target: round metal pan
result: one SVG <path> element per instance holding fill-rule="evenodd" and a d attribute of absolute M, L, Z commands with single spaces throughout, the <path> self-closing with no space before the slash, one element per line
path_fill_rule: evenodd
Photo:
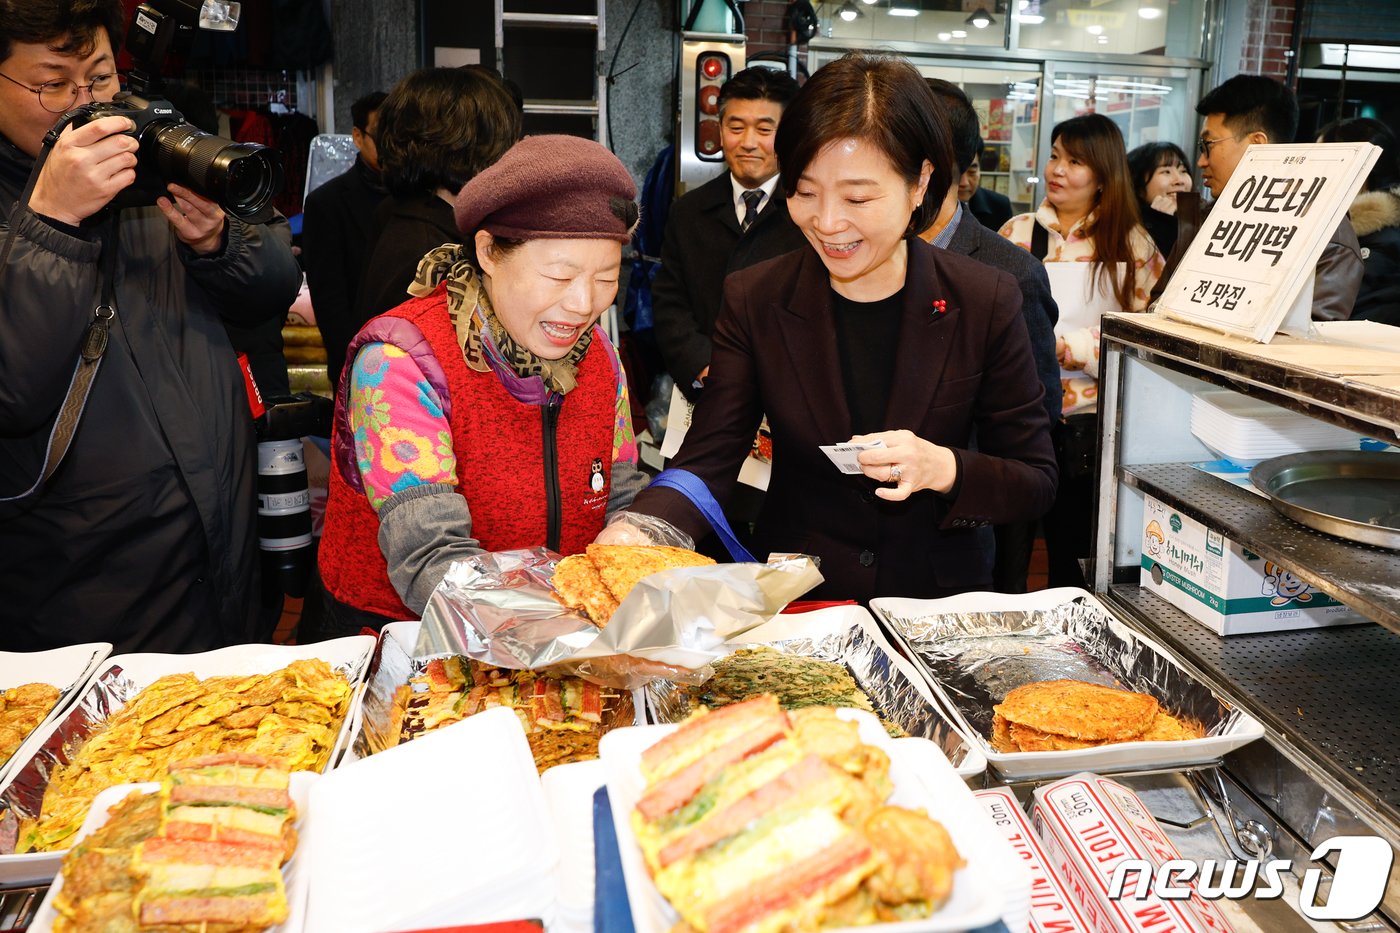
<path fill-rule="evenodd" d="M 1251 470 L 1250 477 L 1255 487 L 1267 495 L 1276 509 L 1286 516 L 1313 529 L 1361 543 L 1400 550 L 1400 455 L 1386 452 L 1331 450 L 1290 454 L 1262 461 Z"/>

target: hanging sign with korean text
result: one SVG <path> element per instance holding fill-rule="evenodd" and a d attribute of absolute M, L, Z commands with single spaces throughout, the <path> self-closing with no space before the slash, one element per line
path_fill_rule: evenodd
<path fill-rule="evenodd" d="M 1381 151 L 1369 143 L 1252 145 L 1245 152 L 1220 197 L 1215 202 L 1153 310 L 1174 318 L 1266 344 L 1280 330 L 1306 338 L 1311 307 L 1314 268 Z"/>

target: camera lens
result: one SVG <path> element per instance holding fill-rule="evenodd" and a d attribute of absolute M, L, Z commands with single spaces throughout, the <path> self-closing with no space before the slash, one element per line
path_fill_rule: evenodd
<path fill-rule="evenodd" d="M 205 133 L 187 123 L 161 125 L 151 135 L 149 141 L 163 177 L 185 185 L 220 204 L 230 214 L 251 222 L 264 222 L 271 217 L 271 201 L 282 187 L 282 169 L 274 151 L 258 144 L 237 142 Z"/>

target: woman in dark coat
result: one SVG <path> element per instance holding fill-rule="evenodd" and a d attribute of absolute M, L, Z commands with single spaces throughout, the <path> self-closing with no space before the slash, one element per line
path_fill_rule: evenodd
<path fill-rule="evenodd" d="M 396 84 L 380 107 L 376 141 L 383 180 L 391 196 L 381 205 L 376 219 L 379 228 L 357 297 L 356 328 L 405 301 L 419 261 L 430 251 L 460 238 L 453 215 L 453 201 L 464 184 L 499 159 L 521 136 L 521 113 L 501 80 L 483 67 L 422 69 L 412 73 Z"/>
<path fill-rule="evenodd" d="M 1056 471 L 1046 412 L 1020 307 L 1020 292 L 1013 277 L 919 241 L 957 175 L 940 107 L 918 72 L 903 59 L 851 54 L 816 73 L 784 114 L 776 144 L 791 216 L 812 246 L 729 276 L 715 335 L 710 378 L 684 445 L 671 466 L 695 473 L 722 502 L 728 498 L 759 421 L 766 412 L 773 437 L 773 475 L 755 533 L 762 550 L 816 554 L 826 582 L 813 593 L 817 598 L 934 597 L 990 586 L 993 554 L 992 524 L 1034 520 L 1053 499 Z M 698 539 L 709 529 L 699 512 L 678 492 L 653 486 L 639 495 L 631 510 L 663 519 Z M 860 474 L 842 474 L 818 447 L 848 442 L 883 445 L 858 454 Z M 614 523 L 599 538 L 604 542 L 634 539 L 635 529 Z"/>
<path fill-rule="evenodd" d="M 1141 220 L 1162 256 L 1169 256 L 1177 240 L 1176 193 L 1192 191 L 1193 181 L 1185 152 L 1175 144 L 1167 141 L 1142 144 L 1127 154 L 1129 168 L 1138 202 Z"/>

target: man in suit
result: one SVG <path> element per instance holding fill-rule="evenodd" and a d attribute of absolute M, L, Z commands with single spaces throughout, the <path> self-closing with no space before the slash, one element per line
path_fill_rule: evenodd
<path fill-rule="evenodd" d="M 316 188 L 306 199 L 303 219 L 302 258 L 317 323 L 327 354 L 327 368 L 332 392 L 336 389 L 348 344 L 360 328 L 355 313 L 357 291 L 377 230 L 374 213 L 386 194 L 380 178 L 375 139 L 379 108 L 387 95 L 379 91 L 361 97 L 352 104 L 352 140 L 358 151 L 356 161 L 347 171 Z"/>
<path fill-rule="evenodd" d="M 980 160 L 985 144 L 980 135 L 976 135 L 977 125 L 974 121 L 973 126 L 976 144 L 972 159 L 962 171 L 957 188 L 957 196 L 982 226 L 997 232 L 1014 214 L 1009 198 L 1002 194 L 980 187 Z"/>
<path fill-rule="evenodd" d="M 1210 189 L 1213 198 L 1219 198 L 1250 144 L 1293 143 L 1300 113 L 1293 92 L 1281 82 L 1259 75 L 1235 75 L 1208 93 L 1195 108 L 1204 119 L 1197 146 L 1204 185 Z M 1344 215 L 1316 265 L 1311 319 L 1324 321 L 1349 320 L 1365 270 L 1359 242 L 1350 221 Z M 1168 282 L 1191 239 L 1180 235 L 1160 281 Z"/>
<path fill-rule="evenodd" d="M 784 109 L 798 91 L 797 83 L 785 73 L 760 66 L 741 70 L 721 87 L 718 102 L 721 125 L 721 145 L 728 171 L 678 199 L 672 204 L 663 240 L 660 267 L 652 285 L 656 338 L 665 366 L 686 398 L 696 401 L 710 364 L 712 329 L 721 309 L 724 278 L 732 272 L 807 245 L 802 235 L 789 219 L 772 144 Z"/>
<path fill-rule="evenodd" d="M 1059 313 L 1042 263 L 995 232 L 997 228 L 974 222 L 968 204 L 962 204 L 963 183 L 949 187 L 937 218 L 922 238 L 935 245 L 1013 274 L 1022 293 L 1022 312 L 1029 334 L 1036 371 L 1045 391 L 1043 402 L 1052 425 L 1059 421 L 1062 401 L 1059 365 L 1056 358 L 1054 329 Z M 929 85 L 945 107 L 954 154 L 963 178 L 977 167 L 976 158 L 982 147 L 976 112 L 961 88 L 946 81 L 930 78 Z M 1036 521 L 996 526 L 996 558 L 993 569 L 993 586 L 998 592 L 1025 593 L 1030 555 L 1035 535 Z"/>

